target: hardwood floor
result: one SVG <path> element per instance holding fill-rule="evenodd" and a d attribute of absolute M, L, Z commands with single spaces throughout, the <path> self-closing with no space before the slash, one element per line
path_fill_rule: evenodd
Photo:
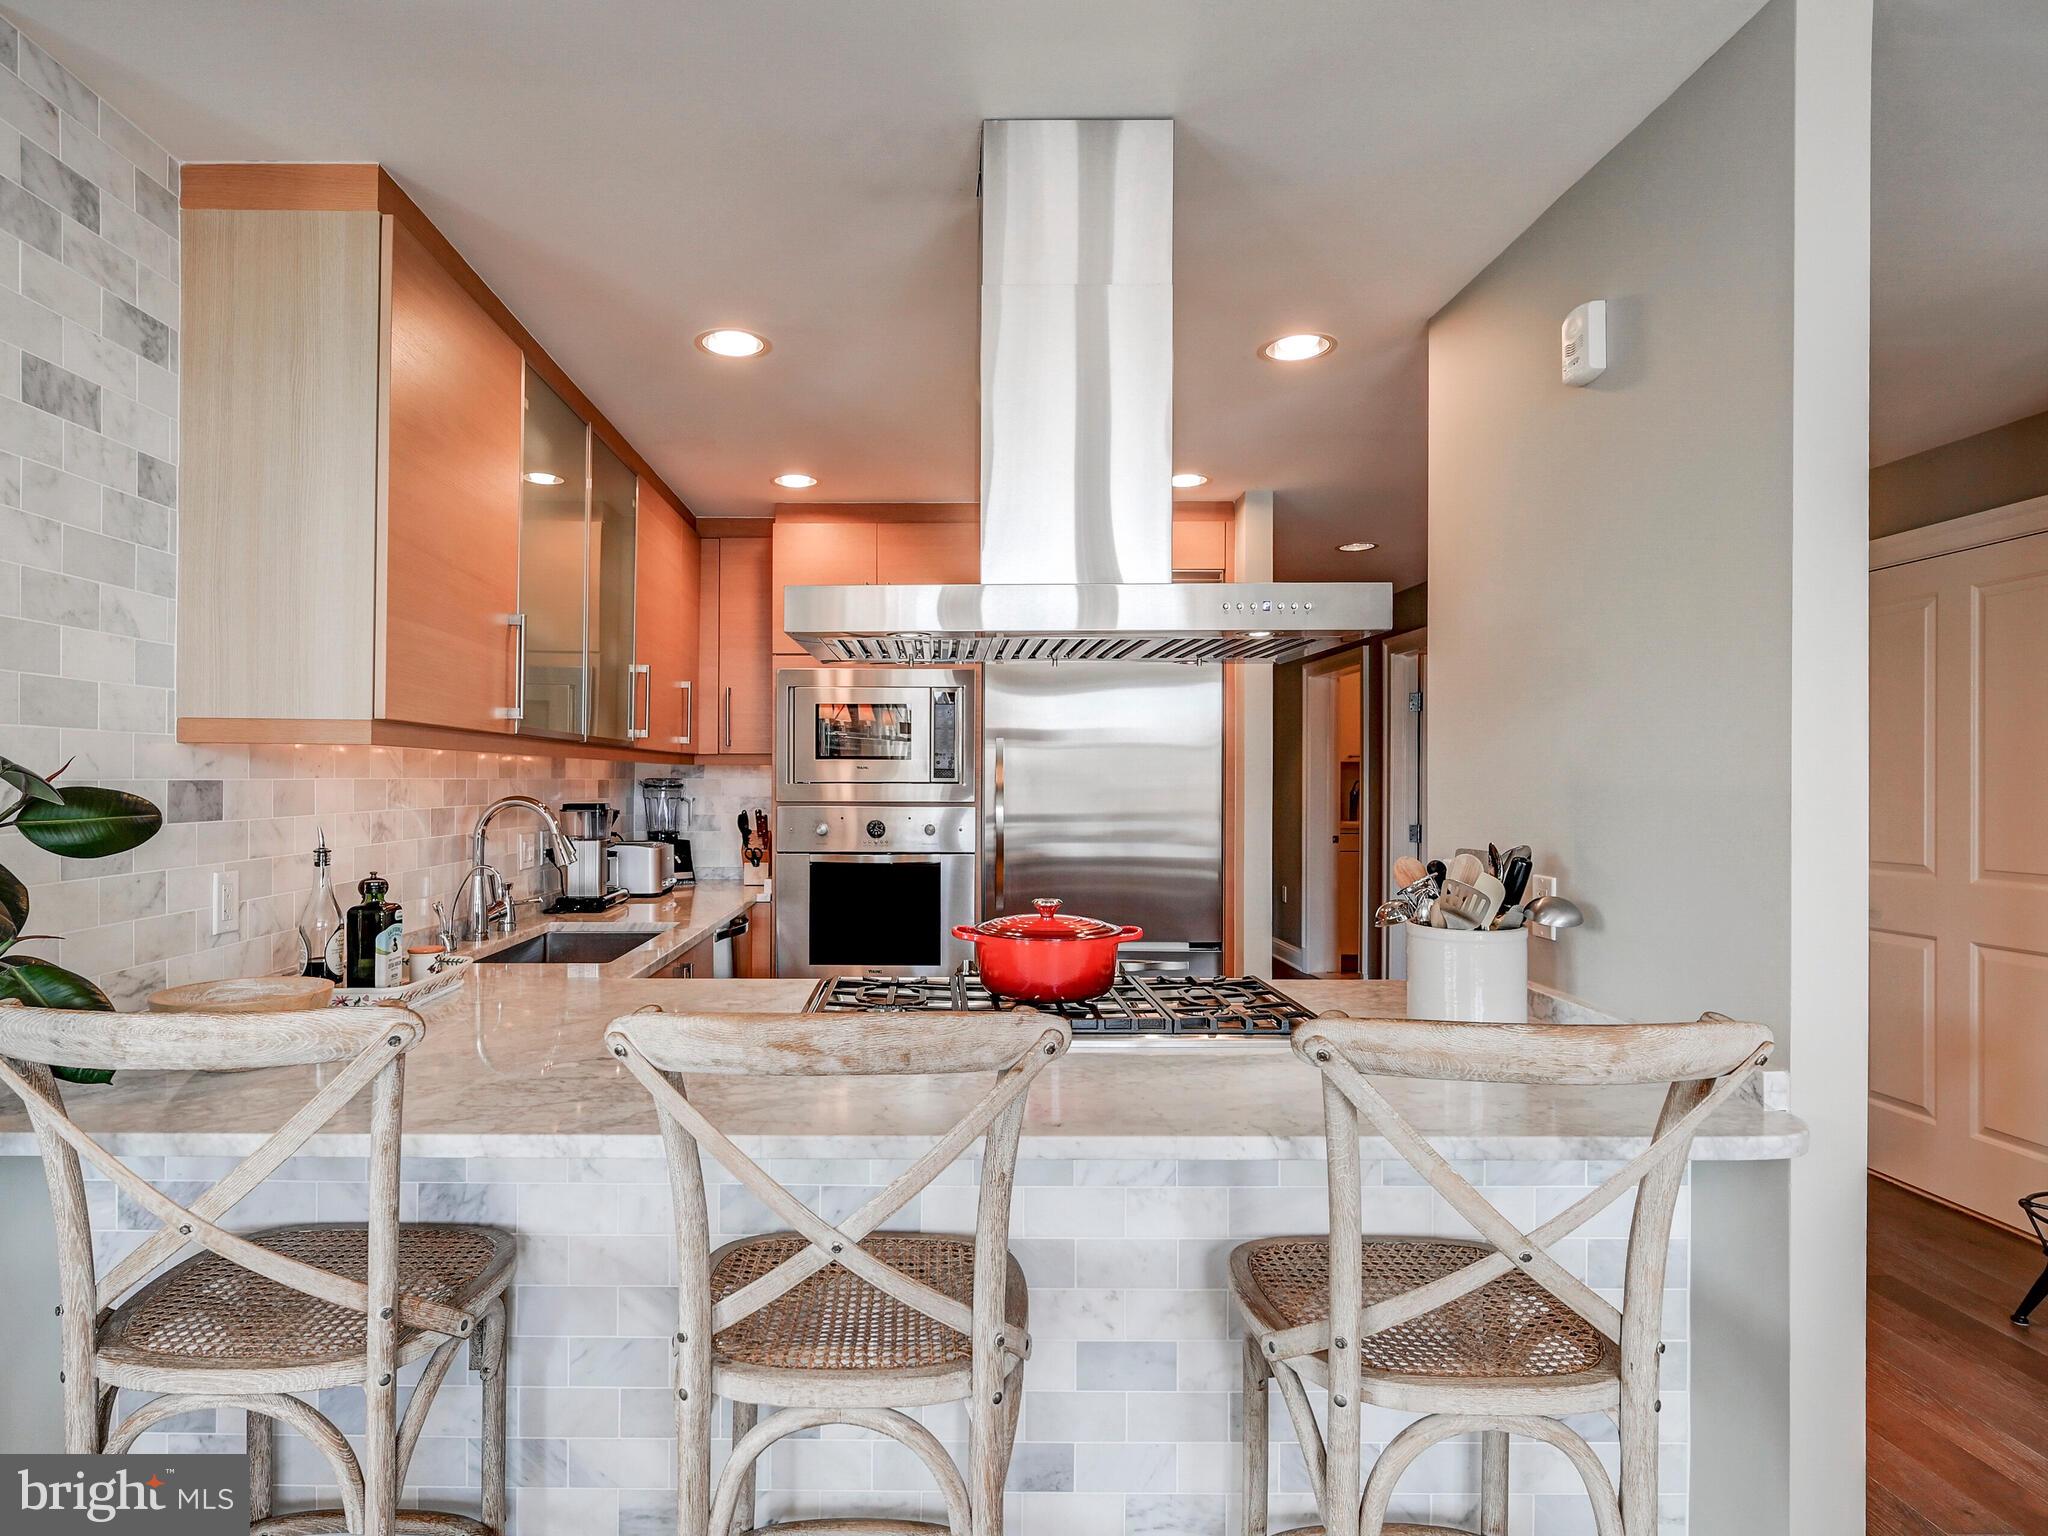
<path fill-rule="evenodd" d="M 1868 1467 L 1867 1531 L 1873 1536 L 2048 1536 L 2048 1304 L 2041 1309 L 2031 1330 L 2014 1327 L 2008 1318 L 2045 1262 L 2038 1246 L 1873 1177 L 1869 1184 Z"/>

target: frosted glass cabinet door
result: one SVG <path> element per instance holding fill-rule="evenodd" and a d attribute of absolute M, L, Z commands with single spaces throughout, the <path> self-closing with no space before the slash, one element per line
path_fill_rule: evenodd
<path fill-rule="evenodd" d="M 520 733 L 579 738 L 587 731 L 586 599 L 589 588 L 588 492 L 590 478 L 587 425 L 529 366 L 526 370 L 521 492 L 520 567 L 520 610 L 524 617 L 524 686 Z"/>
<path fill-rule="evenodd" d="M 645 737 L 650 703 L 647 673 L 634 669 L 637 475 L 593 432 L 591 440 L 591 488 L 588 571 L 589 594 L 587 648 L 592 711 L 589 733 L 593 738 L 622 742 Z"/>

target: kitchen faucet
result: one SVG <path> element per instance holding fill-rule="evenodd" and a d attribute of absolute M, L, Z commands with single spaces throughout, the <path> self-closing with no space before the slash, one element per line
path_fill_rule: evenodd
<path fill-rule="evenodd" d="M 488 937 L 492 924 L 502 922 L 502 933 L 510 934 L 516 926 L 517 911 L 508 885 L 500 871 L 486 860 L 486 841 L 489 825 L 502 810 L 523 807 L 542 821 L 553 860 L 564 866 L 575 861 L 577 854 L 553 813 L 537 799 L 524 795 L 510 795 L 494 801 L 481 812 L 471 834 L 471 866 L 455 892 L 455 906 L 460 914 L 465 891 L 470 896 L 464 935 L 471 943 Z"/>

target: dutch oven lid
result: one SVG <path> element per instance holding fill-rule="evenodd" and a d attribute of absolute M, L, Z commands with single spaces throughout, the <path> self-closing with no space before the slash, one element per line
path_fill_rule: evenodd
<path fill-rule="evenodd" d="M 975 932 L 990 937 L 1038 942 L 1097 939 L 1126 936 L 1126 930 L 1118 925 L 1087 917 L 1059 914 L 1061 900 L 1053 898 L 1040 898 L 1033 901 L 1035 913 L 1009 915 L 991 919 L 976 925 Z"/>

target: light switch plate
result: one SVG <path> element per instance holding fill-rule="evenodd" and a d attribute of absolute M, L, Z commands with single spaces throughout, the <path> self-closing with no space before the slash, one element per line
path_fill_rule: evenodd
<path fill-rule="evenodd" d="M 231 871 L 215 871 L 211 878 L 210 935 L 217 936 L 239 931 L 239 876 Z"/>
<path fill-rule="evenodd" d="M 1549 875 L 1532 875 L 1525 892 L 1525 902 L 1533 901 L 1539 897 L 1557 894 L 1557 878 Z M 1554 943 L 1557 939 L 1557 930 L 1533 923 L 1528 925 L 1533 938 Z"/>
<path fill-rule="evenodd" d="M 537 860 L 537 839 L 535 834 L 523 832 L 516 835 L 516 868 L 522 871 L 534 868 Z"/>

